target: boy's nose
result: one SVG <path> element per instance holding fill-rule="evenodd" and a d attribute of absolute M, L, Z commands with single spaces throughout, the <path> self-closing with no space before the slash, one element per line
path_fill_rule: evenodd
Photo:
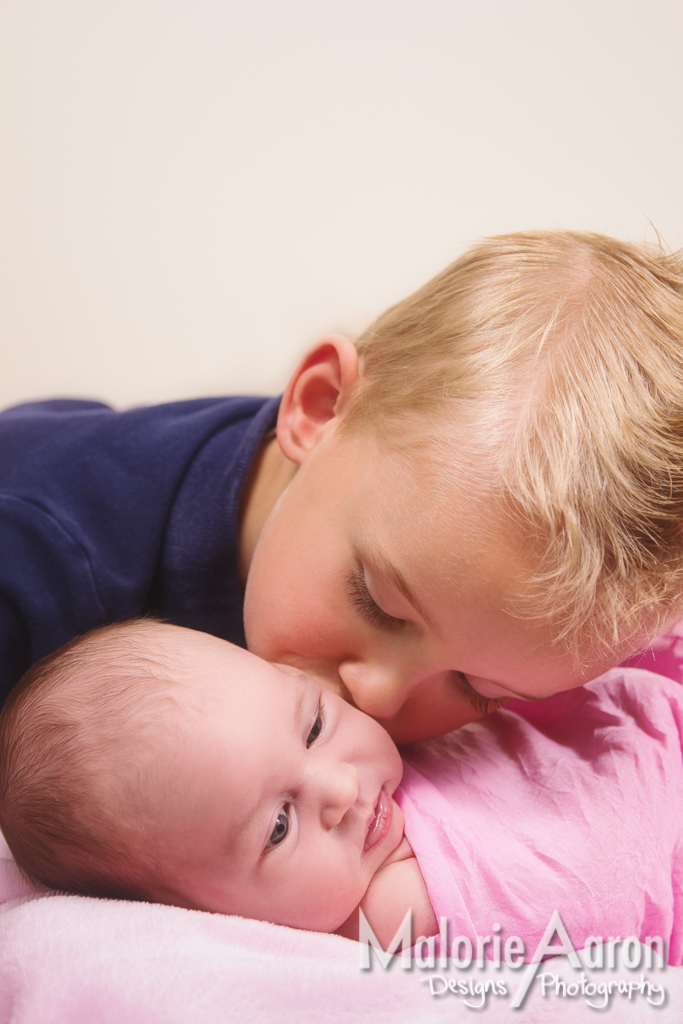
<path fill-rule="evenodd" d="M 342 763 L 328 766 L 324 773 L 322 792 L 322 804 L 321 815 L 323 826 L 329 829 L 333 828 L 339 824 L 350 807 L 354 805 L 359 795 L 359 782 L 357 769 L 352 764 Z"/>
<path fill-rule="evenodd" d="M 341 663 L 338 667 L 339 677 L 349 692 L 356 706 L 365 713 L 376 719 L 389 719 L 396 715 L 409 695 L 413 688 L 407 674 L 396 666 L 369 665 L 360 661 L 349 661 Z"/>

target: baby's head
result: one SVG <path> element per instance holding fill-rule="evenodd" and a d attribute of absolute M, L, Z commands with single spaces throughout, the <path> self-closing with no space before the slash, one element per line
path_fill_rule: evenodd
<path fill-rule="evenodd" d="M 391 797 L 403 772 L 398 751 L 382 727 L 307 676 L 287 667 L 272 665 L 213 636 L 143 619 L 94 630 L 34 666 L 10 695 L 0 717 L 0 825 L 17 862 L 29 877 L 50 887 L 89 895 L 139 899 L 244 916 L 313 930 L 334 931 L 357 907 L 373 875 L 402 838 L 402 815 Z"/>
<path fill-rule="evenodd" d="M 334 336 L 324 340 L 303 361 L 284 395 L 277 429 L 281 450 L 299 468 L 265 525 L 251 563 L 245 600 L 245 629 L 251 651 L 323 676 L 362 709 L 382 721 L 399 742 L 436 735 L 462 723 L 462 695 L 468 693 L 481 712 L 490 706 L 483 698 L 544 697 L 596 677 L 681 613 L 683 590 L 683 262 L 656 249 L 590 234 L 542 232 L 492 238 L 476 245 L 419 291 L 383 314 L 354 345 Z"/>

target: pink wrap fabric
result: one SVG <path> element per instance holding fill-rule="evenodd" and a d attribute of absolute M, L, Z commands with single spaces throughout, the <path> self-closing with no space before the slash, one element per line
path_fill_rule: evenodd
<path fill-rule="evenodd" d="M 638 668 L 618 668 L 590 684 L 537 704 L 512 700 L 505 709 L 442 739 L 404 751 L 405 773 L 397 799 L 405 814 L 406 834 L 418 859 L 436 916 L 449 918 L 451 938 L 463 935 L 476 945 L 476 936 L 493 936 L 493 925 L 500 924 L 500 937 L 520 936 L 530 960 L 555 910 L 559 912 L 577 950 L 591 937 L 661 937 L 667 945 L 669 964 L 683 963 L 683 686 Z"/>

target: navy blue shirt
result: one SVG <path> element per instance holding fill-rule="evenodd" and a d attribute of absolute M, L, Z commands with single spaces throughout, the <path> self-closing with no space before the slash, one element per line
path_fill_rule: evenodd
<path fill-rule="evenodd" d="M 233 397 L 188 401 L 118 412 L 100 403 L 60 400 L 20 405 L 0 414 L 0 703 L 31 664 L 74 637 L 98 625 L 152 612 L 171 622 L 209 632 L 244 646 L 242 589 L 238 575 L 238 504 L 247 472 L 265 433 L 274 426 L 279 400 L 250 397 Z"/>

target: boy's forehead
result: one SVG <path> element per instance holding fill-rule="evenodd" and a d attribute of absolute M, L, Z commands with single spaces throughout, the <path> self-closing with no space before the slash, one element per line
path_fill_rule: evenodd
<path fill-rule="evenodd" d="M 339 476 L 348 491 L 372 508 L 373 514 L 382 513 L 388 520 L 412 518 L 422 520 L 438 516 L 441 522 L 468 520 L 474 529 L 478 526 L 482 514 L 501 523 L 510 519 L 499 496 L 500 473 L 490 447 L 462 440 L 460 420 L 443 416 L 443 437 L 438 434 L 438 426 L 421 427 L 418 420 L 415 424 L 416 435 L 412 440 L 404 427 L 391 442 L 368 430 L 341 436 L 340 443 L 332 446 L 322 466 L 323 476 L 328 482 Z"/>
<path fill-rule="evenodd" d="M 536 568 L 538 557 L 506 510 L 497 492 L 490 467 L 455 455 L 451 461 L 443 451 L 425 451 L 421 457 L 396 458 L 393 454 L 384 460 L 382 450 L 375 447 L 369 452 L 351 495 L 354 533 L 357 537 L 398 580 L 411 564 L 415 567 L 429 563 L 430 573 L 435 569 L 434 559 L 438 554 L 438 567 L 454 584 L 486 566 L 494 578 L 510 573 L 516 580 Z"/>

